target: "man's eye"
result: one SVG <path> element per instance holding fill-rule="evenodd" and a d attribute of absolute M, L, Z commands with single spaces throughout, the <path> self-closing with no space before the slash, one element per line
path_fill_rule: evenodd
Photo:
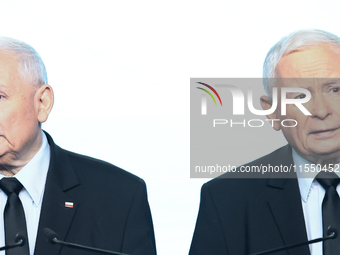
<path fill-rule="evenodd" d="M 295 99 L 302 99 L 306 97 L 306 95 L 305 94 L 301 94 L 297 96 L 296 95 Z"/>
<path fill-rule="evenodd" d="M 340 88 L 332 88 L 332 92 L 337 93 L 340 91 Z"/>

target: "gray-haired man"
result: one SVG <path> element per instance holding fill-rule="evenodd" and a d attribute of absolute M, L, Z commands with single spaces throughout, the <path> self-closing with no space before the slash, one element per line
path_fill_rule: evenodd
<path fill-rule="evenodd" d="M 288 141 L 287 145 L 247 165 L 290 165 L 301 166 L 304 170 L 288 174 L 285 178 L 272 178 L 271 174 L 266 174 L 265 178 L 253 179 L 232 179 L 233 174 L 227 174 L 226 178 L 217 178 L 203 185 L 202 189 L 200 209 L 189 255 L 210 254 L 224 254 L 235 255 L 256 253 L 325 236 L 329 227 L 340 229 L 340 214 L 336 214 L 340 207 L 339 197 L 336 191 L 340 190 L 335 172 L 339 171 L 340 153 L 340 38 L 330 33 L 319 30 L 301 30 L 282 38 L 268 53 L 264 65 L 264 78 L 273 78 L 264 81 L 268 96 L 261 97 L 262 108 L 266 110 L 271 108 L 271 86 L 281 87 L 294 87 L 307 89 L 311 94 L 311 99 L 303 105 L 312 115 L 305 115 L 294 105 L 287 105 L 285 117 L 281 114 L 280 101 L 275 112 L 266 117 L 274 120 L 293 119 L 299 123 L 295 128 L 280 125 L 281 121 L 273 121 L 275 130 L 281 130 Z M 338 240 L 331 240 L 327 242 L 303 246 L 289 250 L 289 254 L 304 255 L 328 255 L 338 251 Z M 322 176 L 316 175 L 322 170 L 332 170 L 334 175 L 331 184 L 324 184 Z M 305 98 L 305 93 L 290 93 L 289 98 Z"/>
<path fill-rule="evenodd" d="M 156 254 L 153 226 L 144 181 L 136 176 L 108 163 L 64 150 L 57 146 L 49 135 L 41 130 L 41 123 L 46 121 L 52 108 L 54 100 L 52 88 L 48 83 L 45 67 L 38 53 L 30 46 L 23 42 L 10 38 L 0 37 L 0 215 L 0 246 L 14 244 L 17 232 L 27 240 L 23 246 L 10 249 L 6 254 L 35 255 L 79 254 L 79 250 L 50 244 L 44 237 L 43 232 L 45 228 L 51 229 L 59 235 L 59 239 L 74 243 L 130 254 Z M 82 254 L 97 254 L 83 251 Z"/>

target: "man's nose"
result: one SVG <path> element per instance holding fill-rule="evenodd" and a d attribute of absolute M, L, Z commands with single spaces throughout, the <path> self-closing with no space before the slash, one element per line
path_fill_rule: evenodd
<path fill-rule="evenodd" d="M 329 103 L 325 97 L 322 93 L 316 93 L 312 98 L 310 105 L 308 110 L 309 110 L 312 115 L 312 117 L 321 119 L 322 120 L 332 113 L 332 110 L 330 106 L 329 107 Z"/>

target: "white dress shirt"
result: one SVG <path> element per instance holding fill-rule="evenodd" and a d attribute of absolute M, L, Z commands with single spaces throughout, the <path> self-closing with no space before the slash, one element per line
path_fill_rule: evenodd
<path fill-rule="evenodd" d="M 23 186 L 22 190 L 19 194 L 25 213 L 27 227 L 30 255 L 33 255 L 34 251 L 40 214 L 46 179 L 50 160 L 50 148 L 47 141 L 46 135 L 42 131 L 42 146 L 32 159 L 14 176 L 20 181 Z M 7 201 L 7 196 L 0 188 L 0 247 L 5 245 L 3 212 Z M 5 255 L 5 251 L 1 251 L 0 255 Z M 0 179 L 6 176 L 0 174 Z M 13 244 L 14 242 L 14 236 L 13 238 Z"/>
<path fill-rule="evenodd" d="M 298 182 L 301 196 L 303 210 L 308 240 L 323 237 L 322 222 L 322 203 L 325 193 L 324 188 L 314 179 L 320 170 L 316 171 L 313 173 L 306 168 L 306 172 L 302 172 L 305 168 L 305 163 L 309 166 L 314 163 L 305 159 L 300 156 L 293 150 L 293 161 L 296 166 L 296 170 L 298 178 Z M 323 254 L 323 242 L 312 244 L 309 245 L 311 255 L 319 255 Z M 340 194 L 340 186 L 338 184 L 337 189 L 338 194 Z M 339 175 L 339 173 L 335 173 Z M 302 171 L 301 173 L 300 168 Z"/>

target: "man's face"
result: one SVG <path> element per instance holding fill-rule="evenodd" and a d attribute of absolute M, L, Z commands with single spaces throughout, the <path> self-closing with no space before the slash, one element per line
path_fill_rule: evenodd
<path fill-rule="evenodd" d="M 37 120 L 39 106 L 35 99 L 37 90 L 33 85 L 29 84 L 22 79 L 18 72 L 18 64 L 15 60 L 15 54 L 0 51 L 0 160 L 1 170 L 8 167 L 11 168 L 12 164 L 20 164 L 21 162 L 29 160 L 36 152 L 40 145 L 38 140 L 40 129 L 38 119 Z"/>
<path fill-rule="evenodd" d="M 293 78 L 291 79 L 280 79 L 281 87 L 298 87 L 308 89 L 311 93 L 311 99 L 303 105 L 311 114 L 306 116 L 294 104 L 288 104 L 286 107 L 287 114 L 282 117 L 280 105 L 272 117 L 282 120 L 287 119 L 294 119 L 298 123 L 296 127 L 284 127 L 276 121 L 275 129 L 281 129 L 290 145 L 302 156 L 315 163 L 320 163 L 326 160 L 340 159 L 340 53 L 332 46 L 328 44 L 322 44 L 322 45 L 310 47 L 293 53 L 283 57 L 280 61 L 276 69 L 277 78 Z M 303 95 L 296 93 L 289 93 L 286 98 L 301 98 Z"/>

